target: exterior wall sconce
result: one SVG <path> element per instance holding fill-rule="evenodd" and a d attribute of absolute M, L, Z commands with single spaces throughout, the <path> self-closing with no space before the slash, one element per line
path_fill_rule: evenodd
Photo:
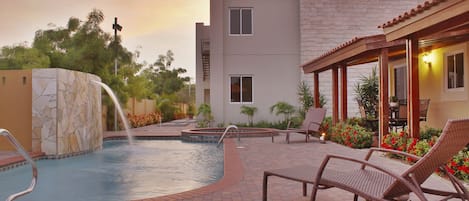
<path fill-rule="evenodd" d="M 422 58 L 423 62 L 423 63 L 428 65 L 428 67 L 431 67 L 431 59 L 432 61 L 431 56 L 431 54 L 429 53 L 424 53 Z"/>

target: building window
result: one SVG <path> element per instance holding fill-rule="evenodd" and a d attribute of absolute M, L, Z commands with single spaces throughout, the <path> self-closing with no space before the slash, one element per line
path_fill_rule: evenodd
<path fill-rule="evenodd" d="M 394 81 L 395 79 L 394 85 L 395 95 L 399 100 L 403 100 L 407 99 L 407 69 L 405 65 L 404 66 L 400 66 L 395 68 L 394 71 Z"/>
<path fill-rule="evenodd" d="M 252 35 L 252 8 L 230 8 L 230 35 Z"/>
<path fill-rule="evenodd" d="M 464 53 L 462 52 L 458 52 L 456 53 L 446 54 L 445 57 L 446 63 L 445 61 L 446 67 L 446 83 L 447 89 L 459 89 L 464 88 Z"/>
<path fill-rule="evenodd" d="M 230 102 L 235 103 L 249 103 L 253 102 L 252 95 L 252 77 L 250 76 L 231 76 L 230 79 Z"/>

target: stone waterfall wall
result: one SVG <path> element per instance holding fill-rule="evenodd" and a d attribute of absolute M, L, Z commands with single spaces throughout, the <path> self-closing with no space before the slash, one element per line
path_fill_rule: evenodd
<path fill-rule="evenodd" d="M 62 69 L 33 69 L 32 74 L 32 99 L 33 150 L 40 150 L 48 155 L 54 155 L 58 156 L 95 150 L 101 148 L 103 136 L 101 114 L 101 87 L 91 81 L 101 81 L 96 75 Z"/>

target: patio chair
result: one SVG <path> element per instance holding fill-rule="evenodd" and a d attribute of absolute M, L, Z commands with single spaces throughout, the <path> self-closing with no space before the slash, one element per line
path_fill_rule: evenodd
<path fill-rule="evenodd" d="M 427 117 L 428 109 L 430 101 L 430 99 L 420 99 L 420 115 L 419 120 L 422 121 L 427 121 Z"/>
<path fill-rule="evenodd" d="M 277 132 L 281 133 L 285 133 L 286 135 L 286 139 L 287 143 L 290 143 L 290 134 L 293 133 L 304 134 L 305 136 L 305 142 L 308 142 L 310 133 L 311 134 L 316 133 L 318 132 L 322 122 L 324 120 L 326 112 L 326 109 L 320 108 L 310 108 L 306 114 L 305 119 L 304 119 L 300 128 L 290 128 L 291 122 L 288 123 L 287 128 L 286 130 L 280 130 Z"/>
<path fill-rule="evenodd" d="M 432 194 L 446 197 L 444 200 L 452 198 L 459 198 L 462 200 L 469 200 L 469 194 L 461 182 L 446 171 L 445 164 L 455 155 L 469 143 L 469 119 L 462 120 L 449 120 L 446 125 L 439 139 L 426 155 L 420 157 L 403 152 L 387 149 L 371 148 L 363 160 L 337 155 L 327 155 L 324 159 L 319 167 L 307 166 L 303 166 L 267 171 L 264 172 L 263 184 L 263 200 L 267 201 L 268 176 L 275 176 L 303 183 L 303 195 L 306 196 L 306 184 L 313 184 L 313 188 L 311 196 L 312 201 L 316 200 L 317 190 L 335 187 L 348 191 L 354 194 L 355 201 L 360 197 L 369 200 L 392 200 L 396 198 L 408 197 L 410 193 L 414 193 L 419 200 L 427 200 L 424 193 Z M 369 160 L 374 151 L 388 152 L 395 154 L 400 154 L 418 160 L 403 172 L 397 173 Z M 454 192 L 442 191 L 444 190 L 425 188 L 420 185 L 429 178 L 436 169 L 439 169 L 447 175 L 454 188 Z M 332 160 L 341 160 L 350 161 L 358 164 L 362 167 L 349 170 L 345 169 L 338 171 L 332 169 L 328 166 Z"/>
<path fill-rule="evenodd" d="M 393 130 L 397 131 L 397 128 L 401 126 L 403 131 L 407 125 L 407 103 L 404 104 L 400 103 L 399 102 L 399 107 L 398 105 L 397 111 L 393 112 L 395 113 L 392 118 L 389 119 L 389 124 L 390 128 L 396 128 Z"/>
<path fill-rule="evenodd" d="M 378 123 L 379 119 L 375 117 L 376 118 L 369 117 L 366 112 L 365 108 L 362 102 L 362 101 L 357 99 L 358 106 L 360 114 L 360 117 L 365 120 L 366 128 L 370 128 L 373 131 L 377 131 L 378 129 L 379 124 Z M 375 110 L 378 111 L 378 108 Z"/>

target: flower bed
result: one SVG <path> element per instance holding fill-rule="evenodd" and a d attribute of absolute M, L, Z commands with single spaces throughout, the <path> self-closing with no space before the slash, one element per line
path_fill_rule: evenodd
<path fill-rule="evenodd" d="M 349 147 L 356 148 L 369 148 L 372 143 L 372 132 L 367 131 L 365 128 L 355 123 L 345 122 L 347 123 L 339 123 L 332 128 L 332 132 L 330 135 L 330 139 L 335 142 Z"/>
<path fill-rule="evenodd" d="M 127 118 L 131 126 L 134 128 L 140 127 L 157 123 L 159 123 L 161 116 L 159 113 L 154 112 L 149 114 L 137 115 L 127 114 Z"/>
<path fill-rule="evenodd" d="M 409 137 L 407 133 L 402 131 L 398 133 L 394 132 L 384 136 L 382 145 L 380 146 L 383 148 L 392 149 L 402 151 L 413 154 L 418 156 L 422 156 L 428 152 L 430 148 L 434 145 L 439 135 L 434 135 L 425 139 L 418 139 Z M 448 172 L 452 174 L 458 178 L 467 182 L 469 181 L 469 150 L 467 147 L 462 150 L 449 161 L 446 166 Z M 410 158 L 394 155 L 389 155 L 390 157 L 403 159 L 409 162 L 414 162 Z"/>

